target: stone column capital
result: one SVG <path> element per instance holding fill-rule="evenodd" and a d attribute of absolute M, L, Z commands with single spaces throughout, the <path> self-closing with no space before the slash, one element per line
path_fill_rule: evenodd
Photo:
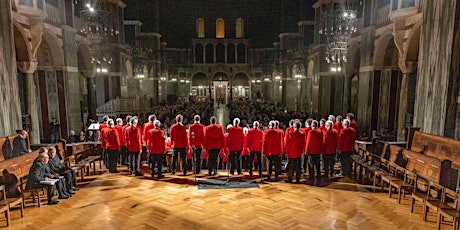
<path fill-rule="evenodd" d="M 18 69 L 23 73 L 30 73 L 30 74 L 34 73 L 37 69 L 38 62 L 36 61 L 24 61 L 20 62 L 17 62 Z"/>
<path fill-rule="evenodd" d="M 403 74 L 409 74 L 415 72 L 415 71 L 417 68 L 418 62 L 414 61 L 399 61 L 398 64 L 400 69 Z"/>

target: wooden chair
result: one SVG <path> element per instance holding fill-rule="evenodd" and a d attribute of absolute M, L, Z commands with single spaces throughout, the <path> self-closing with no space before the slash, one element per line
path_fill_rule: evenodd
<path fill-rule="evenodd" d="M 453 230 L 458 229 L 459 225 L 460 214 L 459 205 L 460 207 L 459 198 L 460 200 L 459 194 L 452 190 L 448 189 L 447 188 L 445 194 L 445 199 L 443 203 L 443 207 L 440 208 L 438 212 L 437 223 L 437 229 L 439 230 L 441 227 L 442 222 L 444 219 L 444 217 L 449 217 L 453 219 Z"/>
<path fill-rule="evenodd" d="M 425 205 L 425 201 L 428 199 L 429 195 L 428 190 L 429 192 L 429 181 L 425 180 L 419 176 L 417 176 L 414 182 L 414 187 L 413 191 L 411 195 L 411 213 L 413 213 L 414 209 L 414 205 L 416 201 L 421 202 L 423 207 Z"/>
<path fill-rule="evenodd" d="M 0 190 L 2 194 L 3 199 L 0 203 L 0 211 L 1 213 L 5 213 L 6 223 L 8 227 L 10 223 L 10 214 L 9 205 L 7 204 L 6 195 L 6 190 L 4 185 L 1 185 L 0 188 Z"/>
<path fill-rule="evenodd" d="M 430 211 L 430 209 L 437 213 L 441 207 L 443 207 L 444 198 L 445 194 L 445 188 L 439 184 L 431 181 L 428 190 L 428 196 L 426 200 L 425 201 L 423 211 L 423 220 L 426 221 L 428 212 Z"/>
<path fill-rule="evenodd" d="M 22 206 L 25 206 L 25 199 L 28 198 L 26 195 L 28 192 L 32 197 L 32 202 L 35 203 L 35 199 L 37 199 L 37 206 L 40 207 L 41 205 L 41 198 L 40 193 L 43 193 L 41 194 L 46 195 L 46 189 L 40 188 L 34 188 L 27 190 L 25 188 L 27 177 L 22 177 L 24 178 L 20 178 L 20 187 L 22 202 Z"/>
<path fill-rule="evenodd" d="M 10 210 L 13 207 L 18 206 L 20 207 L 21 217 L 24 217 L 24 200 L 21 193 L 21 197 L 15 198 L 7 198 L 7 202 L 9 206 Z M 18 185 L 18 186 L 21 192 L 21 185 Z"/>
<path fill-rule="evenodd" d="M 414 185 L 413 184 L 416 180 L 417 175 L 399 166 L 396 168 L 397 172 L 396 174 L 401 173 L 405 174 L 404 175 L 404 179 L 402 180 L 391 180 L 389 183 L 389 195 L 391 199 L 392 191 L 393 186 L 398 192 L 398 204 L 402 203 L 401 202 L 401 193 L 405 197 L 406 192 L 411 193 L 412 193 L 414 189 Z"/>

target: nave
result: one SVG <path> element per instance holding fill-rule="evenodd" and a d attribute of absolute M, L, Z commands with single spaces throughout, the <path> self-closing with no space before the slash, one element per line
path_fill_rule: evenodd
<path fill-rule="evenodd" d="M 25 217 L 21 218 L 18 210 L 12 210 L 10 229 L 236 229 L 410 229 L 436 229 L 436 217 L 434 213 L 429 213 L 427 222 L 422 221 L 422 205 L 416 204 L 414 213 L 410 213 L 410 201 L 407 196 L 398 206 L 396 195 L 389 199 L 387 192 L 375 192 L 363 185 L 357 184 L 349 178 L 332 179 L 332 183 L 324 181 L 317 186 L 310 183 L 296 184 L 288 184 L 281 182 L 260 183 L 260 188 L 244 189 L 216 189 L 200 190 L 193 184 L 194 176 L 173 176 L 167 173 L 162 181 L 153 181 L 147 173 L 144 177 L 127 176 L 126 167 L 119 167 L 120 173 L 114 174 L 105 173 L 98 175 L 86 177 L 84 181 L 79 183 L 80 190 L 71 199 L 61 200 L 60 205 L 36 207 L 26 201 Z M 219 171 L 220 179 L 226 180 L 227 171 Z M 451 229 L 451 225 L 443 224 L 442 229 Z M 1 218 L 0 226 L 5 226 L 5 219 Z M 243 176 L 248 176 L 246 171 Z"/>

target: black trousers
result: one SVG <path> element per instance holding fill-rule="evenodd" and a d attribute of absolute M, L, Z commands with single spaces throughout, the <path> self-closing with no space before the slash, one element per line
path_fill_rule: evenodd
<path fill-rule="evenodd" d="M 237 169 L 237 173 L 240 174 L 242 173 L 241 166 L 241 151 L 238 151 L 230 150 L 229 158 L 230 166 L 230 173 L 233 174 L 234 174 L 235 167 Z"/>
<path fill-rule="evenodd" d="M 126 146 L 122 146 L 119 154 L 119 160 L 118 160 L 120 165 L 129 165 L 128 162 L 128 157 L 129 159 L 128 154 L 127 148 Z"/>
<path fill-rule="evenodd" d="M 332 177 L 334 173 L 335 158 L 335 154 L 323 154 L 324 166 L 325 176 L 328 177 Z"/>
<path fill-rule="evenodd" d="M 76 182 L 76 178 L 75 172 L 71 170 L 71 171 L 67 173 L 65 172 L 62 173 L 61 176 L 64 176 L 65 180 L 66 187 L 68 191 L 71 191 L 76 185 L 75 180 Z"/>
<path fill-rule="evenodd" d="M 129 173 L 132 174 L 134 173 L 139 174 L 140 162 L 140 152 L 129 152 Z"/>
<path fill-rule="evenodd" d="M 162 170 L 163 164 L 164 154 L 152 154 L 151 152 L 150 156 L 151 172 L 152 178 L 154 177 L 155 171 L 155 165 L 157 165 L 157 175 L 159 179 L 162 175 Z"/>
<path fill-rule="evenodd" d="M 47 195 L 48 203 L 50 203 L 53 199 L 55 191 L 54 185 L 44 185 L 46 186 L 42 186 L 47 188 Z"/>
<path fill-rule="evenodd" d="M 107 165 L 110 173 L 116 173 L 117 171 L 117 163 L 118 153 L 119 155 L 118 150 L 107 150 L 108 163 Z"/>
<path fill-rule="evenodd" d="M 353 152 L 351 151 L 349 152 L 343 152 L 340 154 L 339 155 L 341 164 L 341 168 L 345 176 L 350 176 L 351 174 L 352 169 L 352 165 L 351 154 L 353 154 Z"/>
<path fill-rule="evenodd" d="M 208 175 L 211 175 L 215 173 L 217 169 L 217 161 L 220 151 L 220 149 L 211 149 L 213 150 L 208 150 Z"/>
<path fill-rule="evenodd" d="M 194 173 L 197 174 L 201 173 L 201 168 L 202 152 L 202 148 L 194 148 L 193 151 L 194 167 L 195 165 Z"/>
<path fill-rule="evenodd" d="M 178 157 L 180 156 L 182 163 L 182 170 L 184 173 L 185 176 L 187 172 L 187 164 L 186 153 L 186 149 L 184 148 L 174 148 L 173 151 L 173 157 L 172 168 L 172 172 L 175 173 L 177 168 L 178 162 Z"/>
<path fill-rule="evenodd" d="M 296 181 L 298 182 L 300 181 L 301 171 L 301 158 L 289 158 L 288 161 L 288 176 L 287 181 L 290 182 L 291 182 L 295 171 Z"/>
<path fill-rule="evenodd" d="M 307 154 L 308 158 L 308 164 L 309 174 L 310 178 L 314 177 L 316 170 L 316 177 L 319 178 L 321 177 L 321 154 Z"/>
<path fill-rule="evenodd" d="M 257 164 L 258 174 L 260 178 L 262 175 L 262 165 L 261 152 L 259 151 L 251 151 L 250 154 L 250 160 L 248 162 L 248 167 L 250 175 L 252 176 L 253 172 L 252 174 L 254 163 L 254 158 L 256 155 L 257 159 Z"/>
<path fill-rule="evenodd" d="M 274 167 L 275 174 L 275 178 L 277 181 L 280 172 L 281 170 L 281 159 L 280 155 L 269 155 L 271 156 L 267 156 L 268 174 L 269 179 L 270 178 L 272 174 L 273 170 L 272 167 Z"/>

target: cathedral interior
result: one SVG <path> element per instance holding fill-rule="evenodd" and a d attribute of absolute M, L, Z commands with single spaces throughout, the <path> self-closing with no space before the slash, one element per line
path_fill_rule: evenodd
<path fill-rule="evenodd" d="M 354 114 L 358 127 L 356 131 L 358 139 L 370 141 L 371 137 L 378 136 L 387 141 L 406 141 L 410 128 L 418 128 L 420 132 L 453 139 L 460 139 L 460 0 L 435 1 L 431 0 L 207 0 L 186 1 L 145 0 L 0 0 L 0 137 L 10 136 L 21 130 L 28 130 L 30 144 L 50 143 L 50 122 L 56 118 L 60 123 L 60 137 L 68 139 L 70 131 L 86 130 L 91 123 L 100 122 L 105 115 L 124 118 L 128 115 L 137 115 L 143 123 L 152 112 L 158 114 L 166 108 L 176 112 L 194 103 L 193 111 L 182 111 L 189 124 L 195 113 L 202 113 L 207 118 L 214 115 L 224 127 L 236 117 L 251 125 L 254 120 L 277 118 L 287 127 L 283 117 L 321 119 L 333 115 Z M 273 108 L 275 115 L 259 116 L 251 107 Z M 176 114 L 162 115 L 161 120 L 166 127 L 171 125 Z M 430 230 L 434 225 L 422 226 Z M 360 225 L 347 225 L 358 229 Z M 201 102 L 211 105 L 201 107 Z"/>

